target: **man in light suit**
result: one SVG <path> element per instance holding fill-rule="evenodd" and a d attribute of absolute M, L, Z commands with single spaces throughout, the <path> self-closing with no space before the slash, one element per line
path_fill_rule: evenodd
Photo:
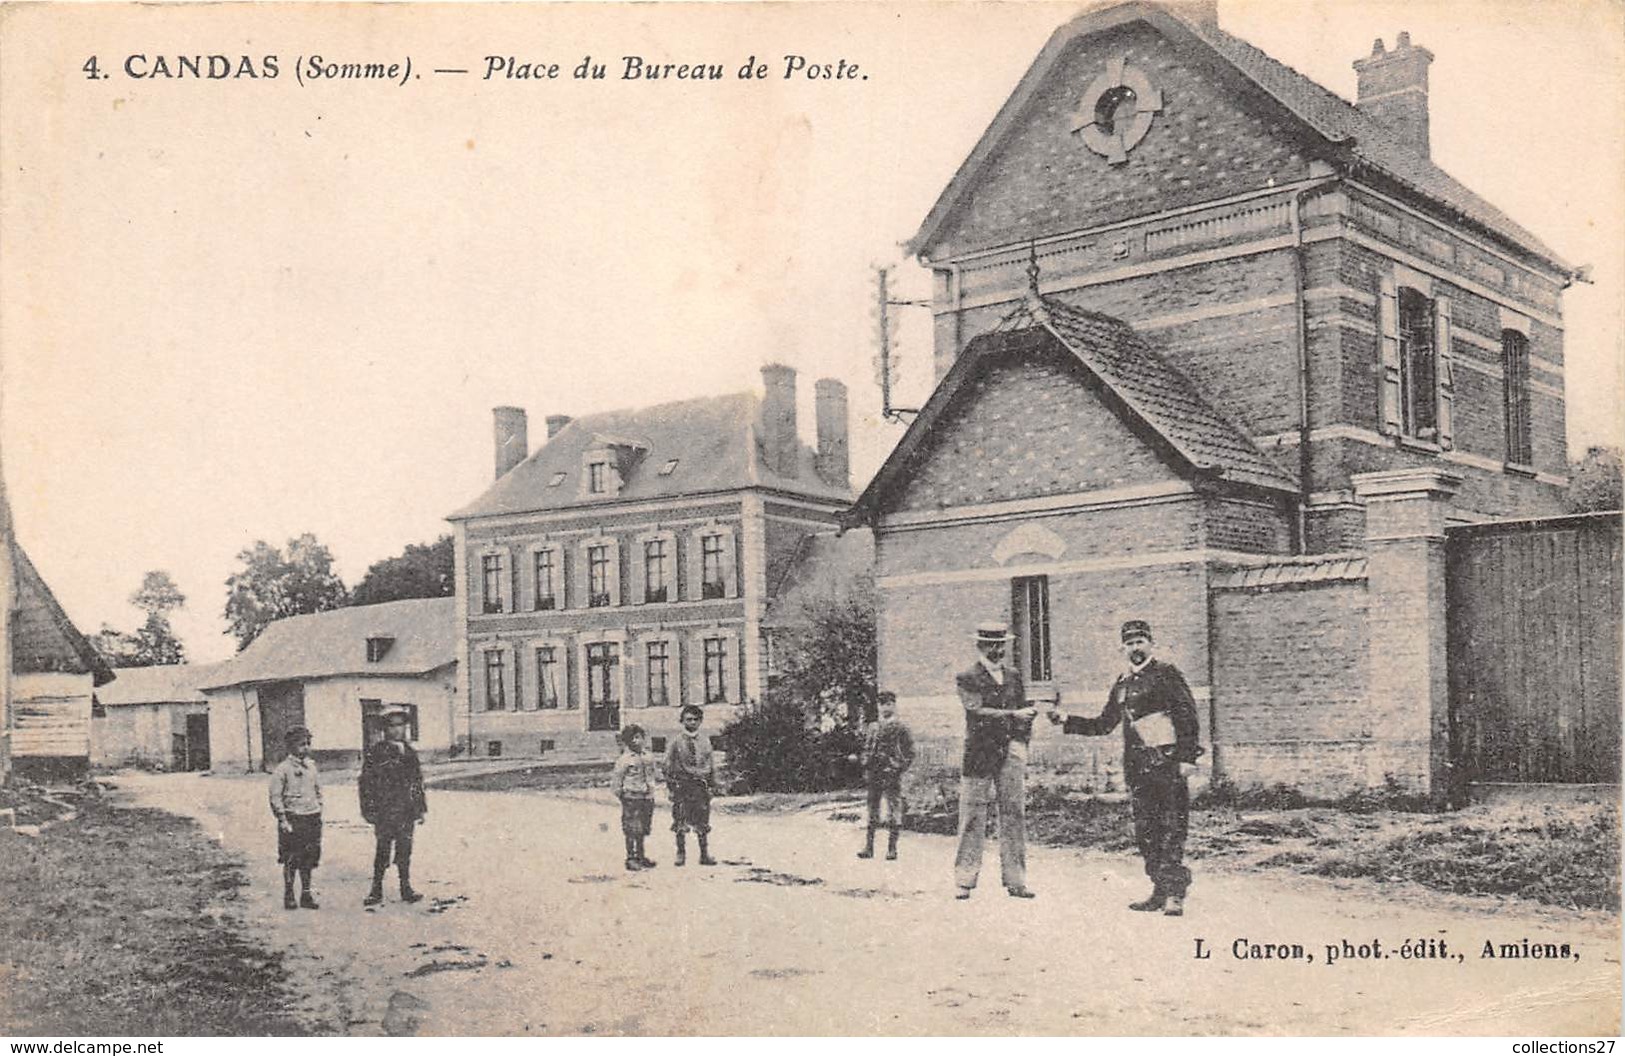
<path fill-rule="evenodd" d="M 982 856 L 989 800 L 997 796 L 1002 883 L 1012 897 L 1028 899 L 1036 896 L 1025 884 L 1025 769 L 1028 743 L 1037 709 L 1028 705 L 1020 672 L 1002 663 L 1012 637 L 1004 624 L 986 623 L 976 629 L 977 662 L 957 676 L 956 686 L 967 719 L 960 794 L 959 842 L 955 862 L 956 898 L 968 899 L 977 882 Z"/>

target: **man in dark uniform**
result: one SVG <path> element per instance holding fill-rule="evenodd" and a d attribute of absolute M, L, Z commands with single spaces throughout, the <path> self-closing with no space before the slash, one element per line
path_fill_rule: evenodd
<path fill-rule="evenodd" d="M 975 635 L 978 661 L 956 677 L 956 688 L 965 713 L 966 727 L 960 795 L 959 839 L 955 862 L 956 898 L 968 899 L 977 882 L 981 864 L 989 800 L 997 800 L 1002 882 L 1012 897 L 1028 899 L 1036 896 L 1026 885 L 1025 862 L 1024 783 L 1027 747 L 1037 710 L 1027 703 L 1021 674 L 1002 662 L 1011 637 L 1005 624 L 979 625 Z"/>
<path fill-rule="evenodd" d="M 385 737 L 367 750 L 358 784 L 362 817 L 375 827 L 376 847 L 371 890 L 363 901 L 368 907 L 383 902 L 383 879 L 392 857 L 398 869 L 400 897 L 403 902 L 414 903 L 423 899 L 411 886 L 410 867 L 415 826 L 424 820 L 427 808 L 419 759 L 414 749 L 407 743 L 408 715 L 404 708 L 393 708 L 385 713 Z"/>
<path fill-rule="evenodd" d="M 1125 776 L 1130 792 L 1136 843 L 1154 887 L 1150 896 L 1129 906 L 1132 910 L 1180 916 L 1192 875 L 1182 862 L 1189 815 L 1189 793 L 1183 766 L 1193 764 L 1204 753 L 1198 742 L 1199 726 L 1193 698 L 1184 677 L 1174 665 L 1152 658 L 1153 639 L 1148 622 L 1132 619 L 1124 624 L 1120 635 L 1130 668 L 1115 681 L 1102 714 L 1096 718 L 1074 717 L 1055 707 L 1047 715 L 1068 734 L 1106 735 L 1123 722 Z"/>

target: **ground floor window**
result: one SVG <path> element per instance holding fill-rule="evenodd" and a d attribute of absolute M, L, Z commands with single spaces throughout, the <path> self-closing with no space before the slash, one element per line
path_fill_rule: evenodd
<path fill-rule="evenodd" d="M 537 706 L 542 709 L 558 709 L 560 701 L 562 673 L 557 648 L 553 646 L 544 646 L 536 648 L 537 688 Z"/>
<path fill-rule="evenodd" d="M 589 729 L 614 729 L 619 727 L 620 693 L 619 681 L 620 647 L 617 642 L 589 643 L 586 648 L 589 719 Z"/>
<path fill-rule="evenodd" d="M 507 705 L 506 698 L 505 657 L 503 651 L 499 649 L 486 650 L 484 655 L 485 667 L 485 690 L 486 710 L 505 710 Z"/>
<path fill-rule="evenodd" d="M 727 639 L 719 637 L 705 638 L 703 644 L 704 666 L 704 695 L 705 703 L 710 704 L 726 702 L 728 698 L 727 673 L 727 662 L 728 656 Z"/>
<path fill-rule="evenodd" d="M 1014 627 L 1017 639 L 1017 656 L 1024 679 L 1029 682 L 1047 682 L 1052 680 L 1050 615 L 1047 576 L 1020 577 L 1012 581 L 1012 609 Z"/>
<path fill-rule="evenodd" d="M 646 646 L 648 703 L 650 707 L 661 707 L 670 705 L 670 643 L 664 640 L 648 642 Z"/>

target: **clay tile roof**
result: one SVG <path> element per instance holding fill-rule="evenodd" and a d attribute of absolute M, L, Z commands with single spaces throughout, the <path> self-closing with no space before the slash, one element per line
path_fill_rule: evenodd
<path fill-rule="evenodd" d="M 1216 569 L 1209 583 L 1213 588 L 1231 590 L 1263 589 L 1277 586 L 1364 579 L 1368 573 L 1365 557 L 1343 554 L 1256 559 L 1263 563 Z"/>
<path fill-rule="evenodd" d="M 647 407 L 606 412 L 575 419 L 521 463 L 490 486 L 477 500 L 450 515 L 449 520 L 597 505 L 615 501 L 646 500 L 760 487 L 839 502 L 850 501 L 851 491 L 826 484 L 816 473 L 813 450 L 801 443 L 798 476 L 780 476 L 763 464 L 756 427 L 760 414 L 760 397 L 748 392 L 678 401 Z M 620 492 L 612 497 L 581 495 L 580 479 L 587 450 L 607 444 L 636 448 L 639 456 L 627 467 Z M 660 470 L 673 459 L 679 464 L 670 474 L 662 476 Z M 550 483 L 561 473 L 564 477 L 557 486 Z"/>
<path fill-rule="evenodd" d="M 1042 302 L 1043 324 L 1095 375 L 1156 430 L 1198 470 L 1213 472 L 1224 478 L 1295 493 L 1297 481 L 1258 450 L 1247 434 L 1212 407 L 1199 393 L 1191 382 L 1124 322 L 1046 297 Z"/>
<path fill-rule="evenodd" d="M 1224 480 L 1287 493 L 1297 492 L 1296 479 L 1265 456 L 1243 430 L 1215 410 L 1186 378 L 1124 321 L 1075 307 L 1054 299 L 1030 297 L 992 330 L 973 339 L 956 360 L 845 519 L 850 524 L 865 523 L 877 513 L 882 497 L 902 480 L 930 432 L 985 358 L 1012 353 L 1020 355 L 1058 347 L 1071 355 L 1118 399 L 1130 419 L 1137 419 L 1157 435 L 1184 465 L 1185 469 Z"/>

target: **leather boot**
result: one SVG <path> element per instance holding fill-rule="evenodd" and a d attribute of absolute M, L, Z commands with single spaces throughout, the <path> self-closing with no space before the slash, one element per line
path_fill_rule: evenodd
<path fill-rule="evenodd" d="M 370 890 L 363 902 L 364 906 L 373 906 L 381 904 L 384 899 L 383 886 L 383 876 L 382 872 L 375 871 Z"/>
<path fill-rule="evenodd" d="M 1182 896 L 1172 896 L 1167 899 L 1163 912 L 1165 916 L 1176 917 L 1183 916 L 1184 910 L 1184 900 Z"/>
<path fill-rule="evenodd" d="M 404 864 L 398 864 L 401 902 L 408 903 L 415 903 L 421 901 L 424 896 L 413 889 L 410 880 L 410 867 Z"/>
<path fill-rule="evenodd" d="M 686 865 L 686 838 L 684 833 L 678 833 L 676 836 L 676 847 L 674 860 L 673 865 L 679 867 Z"/>
<path fill-rule="evenodd" d="M 898 855 L 899 828 L 894 825 L 889 829 L 886 856 L 886 860 L 896 860 Z"/>
<path fill-rule="evenodd" d="M 708 848 L 708 836 L 701 833 L 698 837 L 700 855 L 699 862 L 702 866 L 713 866 L 717 864 L 716 860 L 711 857 Z"/>
<path fill-rule="evenodd" d="M 874 844 L 876 831 L 875 826 L 871 824 L 866 828 L 866 837 L 864 847 L 856 856 L 861 859 L 869 859 L 873 857 L 874 853 Z"/>
<path fill-rule="evenodd" d="M 1166 895 L 1159 889 L 1155 889 L 1146 899 L 1130 904 L 1129 909 L 1140 912 L 1155 912 L 1163 909 L 1167 901 Z"/>

